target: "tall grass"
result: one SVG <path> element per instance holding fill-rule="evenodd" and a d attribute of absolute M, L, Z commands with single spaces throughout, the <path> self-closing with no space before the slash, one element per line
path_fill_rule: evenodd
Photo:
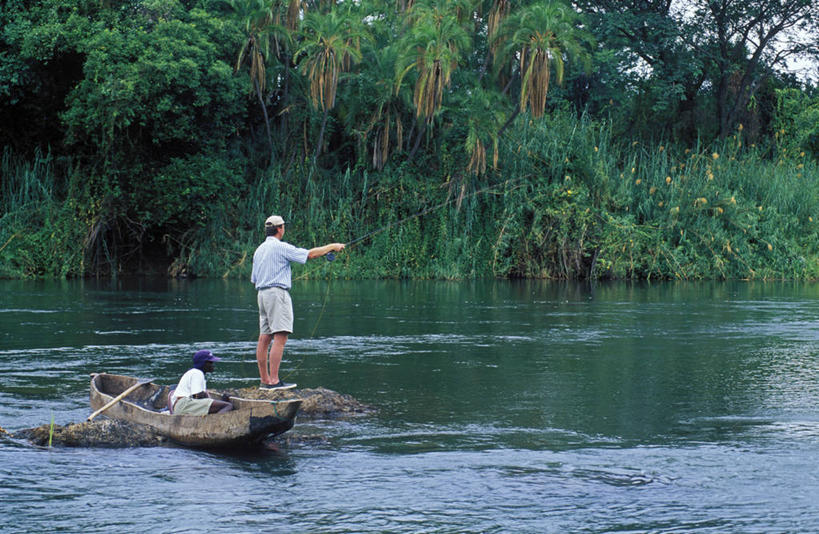
<path fill-rule="evenodd" d="M 362 167 L 333 172 L 316 170 L 309 162 L 262 170 L 246 169 L 240 196 L 207 201 L 207 222 L 173 236 L 175 256 L 169 274 L 249 278 L 254 248 L 263 240 L 263 221 L 269 214 L 281 214 L 287 222 L 286 240 L 306 249 L 333 241 L 356 242 L 333 263 L 312 262 L 293 271 L 296 277 L 457 279 L 486 277 L 660 279 L 745 278 L 754 279 L 819 279 L 819 166 L 805 154 L 779 154 L 777 158 L 746 144 L 742 132 L 711 146 L 644 145 L 614 138 L 608 123 L 559 112 L 541 122 L 522 117 L 501 139 L 499 167 L 480 177 L 466 172 L 464 157 L 432 155 L 418 166 L 395 163 L 378 172 Z M 3 162 L 3 225 L 0 231 L 0 276 L 82 274 L 82 236 L 88 225 L 76 217 L 80 200 L 71 193 L 57 199 L 54 164 L 42 154 L 31 163 L 21 162 L 5 151 Z M 76 170 L 69 184 L 80 180 Z"/>
<path fill-rule="evenodd" d="M 249 277 L 253 250 L 263 238 L 262 223 L 267 214 L 279 213 L 288 221 L 286 240 L 307 248 L 332 241 L 357 242 L 332 265 L 312 263 L 295 271 L 299 277 L 455 279 L 484 277 L 665 279 L 742 278 L 818 278 L 819 243 L 815 221 L 819 219 L 819 171 L 815 162 L 805 158 L 769 160 L 753 147 L 744 146 L 741 133 L 710 147 L 648 146 L 614 141 L 608 124 L 559 113 L 546 122 L 523 122 L 502 140 L 500 168 L 480 178 L 464 173 L 457 164 L 422 169 L 399 166 L 378 172 L 356 169 L 321 174 L 306 168 L 267 171 L 257 177 L 238 211 L 246 215 L 234 230 L 235 240 L 227 247 L 221 267 L 207 270 L 202 274 Z M 210 238 L 230 232 L 213 230 Z"/>
<path fill-rule="evenodd" d="M 40 149 L 36 150 L 32 161 L 28 161 L 14 154 L 10 147 L 4 147 L 0 161 L 0 172 L 2 176 L 0 191 L 0 215 L 5 215 L 37 204 L 48 203 L 54 198 L 54 177 L 53 160 L 50 153 L 45 155 Z"/>
<path fill-rule="evenodd" d="M 755 148 L 744 147 L 740 132 L 707 150 L 634 146 L 620 158 L 627 163 L 619 171 L 619 178 L 612 197 L 622 199 L 611 211 L 611 217 L 632 235 L 626 245 L 624 235 L 605 251 L 615 270 L 625 275 L 691 278 L 814 278 L 819 274 L 817 228 L 814 221 L 819 210 L 818 177 L 816 162 L 804 158 L 770 160 L 763 158 Z M 625 267 L 623 247 L 643 260 Z"/>
<path fill-rule="evenodd" d="M 59 172 L 51 155 L 37 150 L 30 161 L 16 155 L 7 147 L 3 149 L 0 165 L 2 176 L 0 192 L 0 277 L 11 278 L 34 277 L 62 277 L 82 274 L 82 239 L 83 229 L 73 214 L 73 204 L 62 198 L 58 190 Z"/>

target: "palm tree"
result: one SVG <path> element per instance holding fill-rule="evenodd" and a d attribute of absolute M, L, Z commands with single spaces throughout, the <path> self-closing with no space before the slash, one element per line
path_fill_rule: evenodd
<path fill-rule="evenodd" d="M 511 8 L 511 0 L 494 0 L 487 17 L 487 31 L 488 47 L 487 60 L 484 67 L 490 63 L 491 58 L 496 57 L 499 47 L 503 44 L 503 40 L 496 38 L 503 22 L 510 12 Z M 484 74 L 482 70 L 481 76 Z"/>
<path fill-rule="evenodd" d="M 521 79 L 521 86 L 518 111 L 524 111 L 528 106 L 533 116 L 537 118 L 545 113 L 546 97 L 551 79 L 551 72 L 554 67 L 557 82 L 562 83 L 564 68 L 564 56 L 578 57 L 586 61 L 588 57 L 582 45 L 594 42 L 591 35 L 578 26 L 578 14 L 568 6 L 558 1 L 552 1 L 547 3 L 535 3 L 509 15 L 502 21 L 498 30 L 494 35 L 493 42 L 498 44 L 494 65 L 497 72 L 507 62 L 515 58 L 519 60 L 519 72 Z"/>
<path fill-rule="evenodd" d="M 414 92 L 413 101 L 419 126 L 418 136 L 410 155 L 410 159 L 417 150 L 426 128 L 432 121 L 441 106 L 444 90 L 450 83 L 452 74 L 470 43 L 470 38 L 460 19 L 470 2 L 464 0 L 444 1 L 429 0 L 425 3 L 415 3 L 409 12 L 408 21 L 410 25 L 401 45 L 404 52 L 397 65 L 396 92 L 398 91 L 404 78 L 410 71 L 415 70 L 417 75 Z"/>
<path fill-rule="evenodd" d="M 465 96 L 460 104 L 461 114 L 465 119 L 468 125 L 468 130 L 464 148 L 470 156 L 470 160 L 467 166 L 467 171 L 479 175 L 486 173 L 487 163 L 486 140 L 492 143 L 492 168 L 497 168 L 499 154 L 498 135 L 498 130 L 504 115 L 502 97 L 497 91 L 489 91 L 481 89 L 475 89 Z"/>
<path fill-rule="evenodd" d="M 373 167 L 379 170 L 383 168 L 392 152 L 403 144 L 405 121 L 412 116 L 410 105 L 411 95 L 407 96 L 408 88 L 401 94 L 395 94 L 393 90 L 395 83 L 395 64 L 398 54 L 398 47 L 394 44 L 380 47 L 368 46 L 364 51 L 364 58 L 361 63 L 361 71 L 356 78 L 356 86 L 350 89 L 350 93 L 345 99 L 345 109 L 343 114 L 347 123 L 347 130 L 358 139 L 360 153 L 371 152 L 370 157 Z"/>
<path fill-rule="evenodd" d="M 276 0 L 229 0 L 228 2 L 243 25 L 245 32 L 245 38 L 239 52 L 234 71 L 238 71 L 245 63 L 249 63 L 252 88 L 258 100 L 263 113 L 271 157 L 273 157 L 273 145 L 269 117 L 263 96 L 266 86 L 267 79 L 265 62 L 271 52 L 271 47 L 275 48 L 276 56 L 290 38 L 290 34 L 279 22 L 278 10 L 279 6 Z"/>
<path fill-rule="evenodd" d="M 342 14 L 336 8 L 325 13 L 311 12 L 304 18 L 300 32 L 301 42 L 293 58 L 309 82 L 310 88 L 310 98 L 314 108 L 323 110 L 323 117 L 314 159 L 320 154 L 329 110 L 334 107 L 336 94 L 341 73 L 350 69 L 351 65 L 361 60 L 361 42 L 370 38 L 368 31 L 359 18 L 348 13 Z"/>

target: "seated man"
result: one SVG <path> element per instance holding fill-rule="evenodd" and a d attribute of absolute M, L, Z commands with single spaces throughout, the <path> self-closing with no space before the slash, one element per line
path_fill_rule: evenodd
<path fill-rule="evenodd" d="M 172 412 L 177 415 L 205 415 L 211 413 L 223 413 L 233 410 L 233 405 L 228 401 L 210 399 L 207 393 L 205 374 L 214 371 L 214 362 L 221 360 L 214 356 L 210 350 L 199 350 L 193 357 L 193 368 L 189 369 L 182 377 L 171 398 Z"/>

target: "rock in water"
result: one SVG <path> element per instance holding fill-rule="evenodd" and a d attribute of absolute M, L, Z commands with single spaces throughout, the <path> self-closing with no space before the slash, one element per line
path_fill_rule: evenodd
<path fill-rule="evenodd" d="M 158 435 L 150 428 L 145 426 L 118 420 L 101 419 L 89 422 L 73 423 L 64 426 L 54 425 L 51 440 L 52 445 L 75 447 L 127 447 L 160 445 L 167 440 L 163 437 Z M 46 424 L 38 427 L 23 430 L 14 434 L 15 438 L 26 439 L 37 445 L 48 446 L 51 429 L 51 425 Z"/>
<path fill-rule="evenodd" d="M 343 394 L 324 388 L 319 387 L 312 389 L 273 390 L 256 388 L 244 388 L 236 390 L 225 390 L 219 393 L 226 393 L 233 396 L 257 400 L 277 400 L 302 399 L 302 403 L 299 412 L 299 418 L 317 419 L 322 418 L 335 418 L 347 416 L 367 414 L 375 411 L 373 407 L 364 404 L 349 395 Z"/>

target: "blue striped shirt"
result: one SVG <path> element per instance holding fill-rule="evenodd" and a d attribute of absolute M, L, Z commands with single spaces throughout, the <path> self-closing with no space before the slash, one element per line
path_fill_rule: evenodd
<path fill-rule="evenodd" d="M 254 252 L 251 280 L 257 289 L 264 289 L 270 287 L 279 287 L 290 290 L 291 285 L 291 273 L 290 262 L 297 262 L 303 264 L 308 260 L 308 250 L 296 247 L 269 235 L 264 242 Z"/>

